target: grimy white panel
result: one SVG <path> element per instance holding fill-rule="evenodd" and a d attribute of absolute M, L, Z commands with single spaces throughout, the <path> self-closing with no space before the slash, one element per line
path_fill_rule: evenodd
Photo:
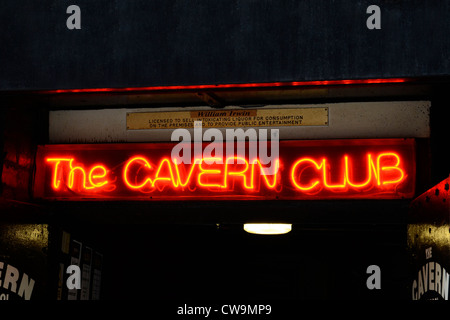
<path fill-rule="evenodd" d="M 328 107 L 329 113 L 329 124 L 325 126 L 302 126 L 278 127 L 281 140 L 296 139 L 330 139 L 353 138 L 424 138 L 429 137 L 430 133 L 429 117 L 431 105 L 430 101 L 391 101 L 389 102 L 359 102 L 326 104 L 270 105 L 259 107 L 267 109 L 282 108 Z M 144 142 L 171 141 L 172 129 L 126 130 L 126 114 L 132 112 L 183 111 L 206 110 L 218 110 L 202 106 L 201 107 L 159 108 L 132 108 L 88 110 L 65 110 L 51 111 L 49 121 L 49 133 L 50 143 L 79 143 Z M 224 109 L 242 109 L 242 107 L 234 106 L 229 106 Z M 226 128 L 218 128 L 224 133 Z M 262 126 L 255 129 L 263 129 Z M 264 127 L 270 129 L 276 127 Z"/>

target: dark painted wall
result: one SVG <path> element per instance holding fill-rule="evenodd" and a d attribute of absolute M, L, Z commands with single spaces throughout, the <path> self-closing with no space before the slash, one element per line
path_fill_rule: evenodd
<path fill-rule="evenodd" d="M 357 0 L 332 0 L 278 1 L 261 0 L 221 1 L 197 0 L 193 1 L 151 0 L 122 1 L 116 0 L 35 1 L 30 0 L 5 1 L 0 7 L 0 90 L 29 90 L 73 88 L 158 86 L 317 80 L 404 77 L 450 75 L 450 1 L 399 0 L 381 1 Z M 370 30 L 366 28 L 367 6 L 377 4 L 381 9 L 381 30 Z M 81 10 L 81 30 L 69 30 L 66 26 L 67 6 L 77 4 Z"/>

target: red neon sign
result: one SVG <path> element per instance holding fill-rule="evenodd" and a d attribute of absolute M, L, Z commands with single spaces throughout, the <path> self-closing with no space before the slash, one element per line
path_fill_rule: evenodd
<path fill-rule="evenodd" d="M 155 200 L 270 199 L 339 199 L 343 198 L 382 199 L 410 198 L 414 196 L 415 179 L 415 145 L 412 139 L 371 139 L 365 140 L 279 141 L 279 158 L 273 159 L 272 170 L 257 157 L 253 159 L 244 156 L 204 157 L 193 158 L 190 164 L 178 163 L 170 157 L 175 143 L 124 144 L 79 145 L 48 145 L 38 147 L 34 193 L 37 198 L 64 200 Z"/>

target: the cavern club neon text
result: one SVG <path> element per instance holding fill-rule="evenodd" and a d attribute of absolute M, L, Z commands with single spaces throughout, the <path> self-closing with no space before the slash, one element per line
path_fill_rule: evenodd
<path fill-rule="evenodd" d="M 194 158 L 190 164 L 179 163 L 170 156 L 170 144 L 77 145 L 43 146 L 38 153 L 38 165 L 35 182 L 35 193 L 38 197 L 62 199 L 163 199 L 310 199 L 341 198 L 393 198 L 412 197 L 414 192 L 415 160 L 413 141 L 408 140 L 340 140 L 336 141 L 280 141 L 279 157 L 274 161 L 275 170 L 271 170 L 256 157 L 252 159 L 244 156 L 214 157 Z"/>

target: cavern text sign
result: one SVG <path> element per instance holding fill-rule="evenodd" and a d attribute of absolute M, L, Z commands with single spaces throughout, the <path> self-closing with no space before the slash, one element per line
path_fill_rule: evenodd
<path fill-rule="evenodd" d="M 270 165 L 260 159 L 258 152 L 251 157 L 245 152 L 228 157 L 225 153 L 193 153 L 190 163 L 180 163 L 170 155 L 176 143 L 121 144 L 59 145 L 40 146 L 37 153 L 34 195 L 38 198 L 62 200 L 214 200 L 239 199 L 246 200 L 281 199 L 342 199 L 346 198 L 377 199 L 411 198 L 414 194 L 415 180 L 415 147 L 413 139 L 356 139 L 342 140 L 280 141 L 278 157 L 273 159 Z"/>

